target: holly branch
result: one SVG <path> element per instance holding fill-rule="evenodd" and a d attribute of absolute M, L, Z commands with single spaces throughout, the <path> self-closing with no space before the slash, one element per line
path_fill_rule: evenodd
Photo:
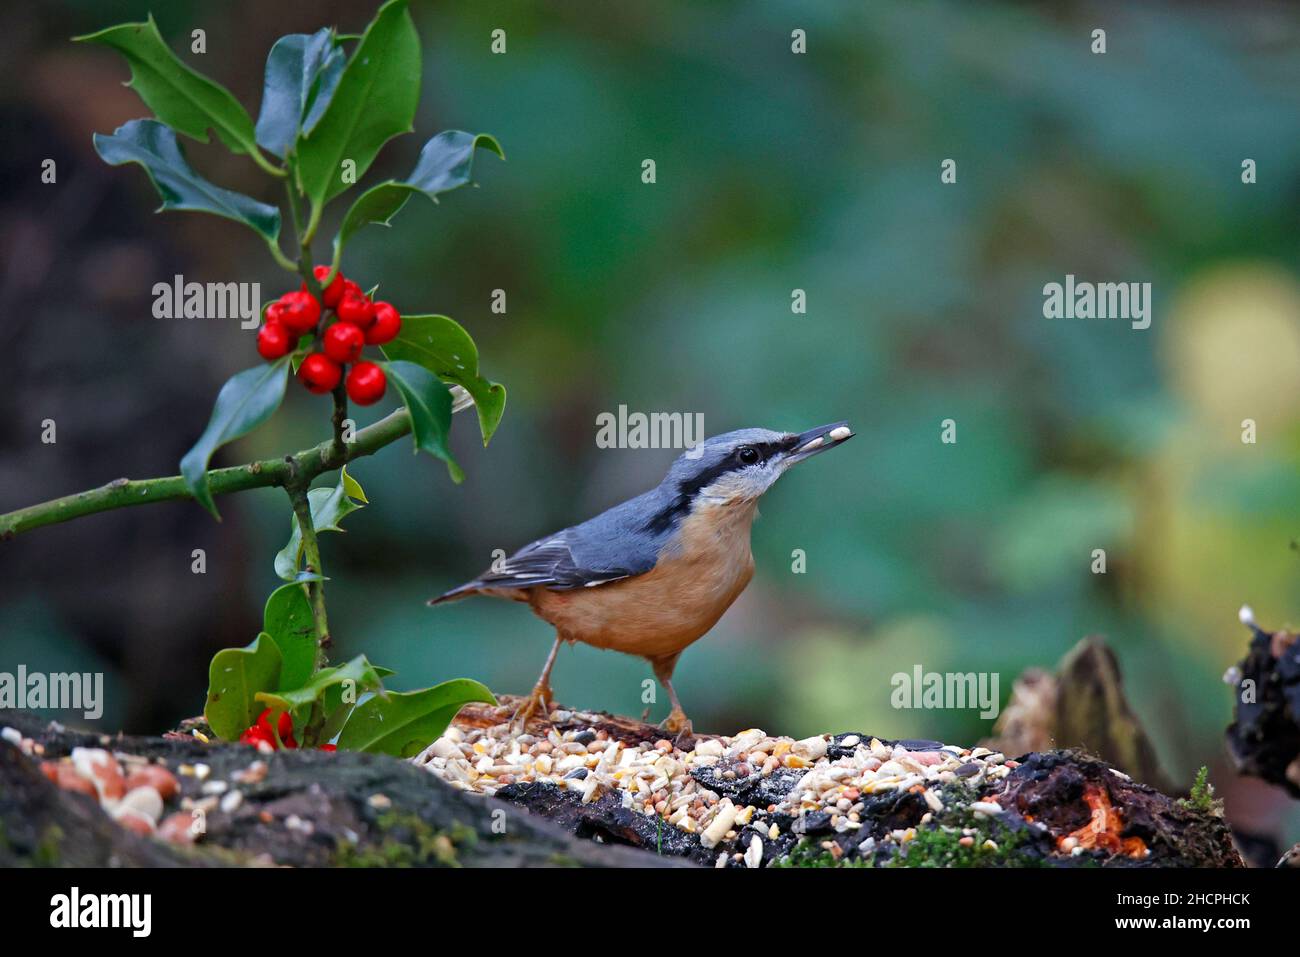
<path fill-rule="evenodd" d="M 166 44 L 153 21 L 121 24 L 75 39 L 116 49 L 128 60 L 132 87 L 155 116 L 128 121 L 110 135 L 95 134 L 94 148 L 108 164 L 142 166 L 163 201 L 161 209 L 212 214 L 247 226 L 300 286 L 263 305 L 256 347 L 264 363 L 237 373 L 221 387 L 206 428 L 180 462 L 179 475 L 136 480 L 125 479 L 0 515 L 0 542 L 37 528 L 117 508 L 171 500 L 193 499 L 219 520 L 214 495 L 279 486 L 292 504 L 290 541 L 274 558 L 275 573 L 286 582 L 268 597 L 260 634 L 246 647 L 222 649 L 211 661 L 205 718 L 217 736 L 267 748 L 324 746 L 407 754 L 433 740 L 465 701 L 493 701 L 488 688 L 463 678 L 409 693 L 388 692 L 382 680 L 393 673 L 360 656 L 331 667 L 325 653 L 331 644 L 318 533 L 339 530 L 342 517 L 367 504 L 366 492 L 345 466 L 409 434 L 417 449 L 444 461 L 454 482 L 465 477 L 446 442 L 453 413 L 474 404 L 484 444 L 493 436 L 505 405 L 505 389 L 479 374 L 477 346 L 464 328 L 445 315 L 404 315 L 340 271 L 344 247 L 365 226 L 386 226 L 414 195 L 431 199 L 471 184 L 473 159 L 478 149 L 504 155 L 492 136 L 451 130 L 429 138 L 407 178 L 376 183 L 355 199 L 339 221 L 329 265 L 317 264 L 311 248 L 326 205 L 351 189 L 389 139 L 412 130 L 419 93 L 421 45 L 405 0 L 386 0 L 361 35 L 340 34 L 332 28 L 281 37 L 268 54 L 261 112 L 256 122 L 228 89 L 185 64 Z M 264 424 L 276 412 L 295 377 L 313 395 L 332 395 L 331 438 L 296 453 L 225 468 L 209 468 L 214 453 Z M 290 255 L 282 247 L 282 209 L 209 182 L 188 163 L 179 136 L 207 144 L 211 131 L 225 147 L 284 181 Z M 390 383 L 403 407 L 354 434 L 347 403 L 370 406 L 384 398 Z M 335 485 L 312 488 L 316 477 L 337 470 Z M 367 346 L 379 349 L 373 361 L 362 357 Z"/>
<path fill-rule="evenodd" d="M 411 432 L 411 421 L 406 408 L 400 408 L 373 424 L 357 431 L 352 442 L 344 444 L 342 453 L 337 452 L 334 438 L 284 457 L 259 460 L 236 466 L 214 469 L 208 472 L 209 488 L 213 495 L 270 487 L 284 487 L 290 477 L 291 463 L 296 462 L 299 475 L 308 482 L 355 460 L 372 454 Z M 0 514 L 0 541 L 6 541 L 31 530 L 110 510 L 159 502 L 193 499 L 193 494 L 181 475 L 143 479 L 120 478 L 98 487 Z M 466 391 L 457 386 L 452 388 L 454 413 L 474 404 Z"/>

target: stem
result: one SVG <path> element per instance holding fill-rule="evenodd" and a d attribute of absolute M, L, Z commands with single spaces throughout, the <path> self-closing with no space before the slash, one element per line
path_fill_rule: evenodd
<path fill-rule="evenodd" d="M 105 485 L 0 515 L 0 541 L 8 540 L 23 532 L 104 511 L 149 503 L 193 498 L 182 477 L 176 475 L 139 480 L 118 479 Z M 359 458 L 370 455 L 410 432 L 412 424 L 404 408 L 357 432 L 352 443 L 339 452 L 333 439 L 290 456 L 297 461 L 300 475 L 307 481 Z M 291 480 L 286 458 L 275 458 L 209 471 L 208 478 L 210 491 L 215 495 L 263 487 L 285 486 Z"/>
<path fill-rule="evenodd" d="M 254 161 L 265 171 L 274 176 L 281 178 L 287 177 L 287 169 L 275 165 L 266 159 L 261 153 L 260 149 L 254 148 L 249 154 Z"/>
<path fill-rule="evenodd" d="M 314 475 L 305 474 L 300 461 L 291 455 L 286 460 L 290 474 L 284 486 L 291 500 L 298 523 L 306 570 L 317 577 L 307 583 L 308 597 L 313 619 L 317 645 L 316 670 L 327 664 L 327 653 L 332 643 L 329 629 L 324 590 L 323 567 L 308 494 Z M 310 247 L 311 237 L 302 231 L 293 183 L 286 177 L 285 188 L 293 232 L 299 243 L 297 270 L 303 278 L 304 286 L 323 308 L 323 290 L 315 277 Z M 342 422 L 346 415 L 346 400 L 341 385 L 334 390 L 333 436 L 328 451 L 322 455 L 322 462 L 343 464 L 347 461 L 348 449 L 342 438 Z"/>
<path fill-rule="evenodd" d="M 311 225 L 306 233 L 302 231 L 296 198 L 291 183 L 286 181 L 286 192 L 294 233 L 299 239 L 299 256 L 296 268 L 303 278 L 308 290 L 323 306 L 323 286 L 316 278 L 314 272 L 314 260 L 311 253 Z M 316 216 L 316 207 L 313 205 L 313 215 Z"/>
<path fill-rule="evenodd" d="M 302 240 L 304 245 L 310 244 L 314 237 L 320 222 L 323 210 L 323 204 L 312 201 L 308 224 L 306 230 L 302 235 Z"/>
<path fill-rule="evenodd" d="M 289 456 L 286 461 L 290 475 L 285 485 L 298 521 L 303 552 L 307 571 L 318 576 L 323 576 L 323 569 L 317 536 L 312 518 L 308 492 L 312 479 L 304 477 L 300 463 L 295 457 Z M 327 660 L 327 652 L 331 644 L 324 593 L 324 583 L 321 577 L 307 583 L 309 603 L 311 607 L 317 642 L 317 669 L 323 667 Z"/>
<path fill-rule="evenodd" d="M 330 272 L 325 281 L 324 285 L 327 286 L 333 282 L 340 270 L 342 248 L 335 242 L 333 253 Z"/>
<path fill-rule="evenodd" d="M 308 749 L 316 747 L 321 739 L 320 733 L 325 722 L 325 718 L 320 699 L 316 699 L 312 704 L 310 716 L 303 730 L 301 746 Z"/>
<path fill-rule="evenodd" d="M 297 238 L 302 236 L 301 231 L 296 199 L 292 182 L 286 179 L 285 184 L 287 203 L 290 213 L 291 221 L 293 229 L 293 235 Z"/>
<path fill-rule="evenodd" d="M 344 423 L 347 417 L 347 399 L 345 385 L 341 382 L 332 392 L 334 407 L 332 419 L 333 433 L 333 454 L 337 457 L 347 457 L 347 444 L 344 439 Z"/>
<path fill-rule="evenodd" d="M 264 237 L 269 250 L 278 265 L 287 270 L 293 272 L 298 272 L 298 264 L 284 255 L 277 242 L 269 237 Z"/>

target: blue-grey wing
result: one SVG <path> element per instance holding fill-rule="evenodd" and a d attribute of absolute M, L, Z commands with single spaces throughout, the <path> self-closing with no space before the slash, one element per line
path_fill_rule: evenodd
<path fill-rule="evenodd" d="M 507 558 L 494 569 L 481 576 L 479 580 L 487 587 L 525 587 L 542 586 L 559 589 L 593 586 L 639 574 L 649 569 L 638 562 L 612 561 L 607 557 L 592 553 L 581 538 L 574 537 L 570 529 L 556 535 L 531 544 Z"/>
<path fill-rule="evenodd" d="M 495 565 L 477 578 L 435 599 L 434 603 L 487 589 L 523 589 L 535 587 L 563 590 L 596 586 L 646 573 L 655 566 L 667 534 L 646 531 L 645 515 L 653 506 L 652 493 L 647 493 L 583 523 L 530 543 Z"/>

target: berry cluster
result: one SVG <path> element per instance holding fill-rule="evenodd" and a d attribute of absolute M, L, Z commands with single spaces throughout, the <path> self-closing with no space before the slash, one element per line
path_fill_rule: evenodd
<path fill-rule="evenodd" d="M 297 375 L 309 391 L 316 394 L 331 393 L 343 379 L 348 397 L 358 405 L 370 405 L 382 398 L 386 389 L 386 374 L 377 364 L 359 359 L 366 345 L 382 345 L 397 337 L 401 327 L 401 317 L 397 309 L 387 302 L 373 302 L 356 283 L 339 273 L 324 291 L 319 301 L 303 286 L 300 290 L 288 292 L 267 307 L 265 322 L 259 331 L 257 347 L 260 355 L 269 361 L 281 358 L 296 349 L 300 335 L 318 334 L 321 351 L 313 351 L 304 358 Z M 321 265 L 314 268 L 315 278 L 322 284 L 329 274 L 331 267 Z M 327 309 L 333 312 L 334 321 L 328 322 Z"/>
<path fill-rule="evenodd" d="M 293 720 L 288 712 L 280 712 L 274 734 L 268 720 L 272 710 L 267 708 L 261 713 L 256 722 L 241 734 L 239 742 L 256 747 L 260 750 L 275 750 L 277 734 L 282 747 L 289 749 L 295 749 L 299 746 L 293 736 Z M 319 750 L 332 751 L 338 750 L 334 744 L 324 744 L 319 746 Z"/>

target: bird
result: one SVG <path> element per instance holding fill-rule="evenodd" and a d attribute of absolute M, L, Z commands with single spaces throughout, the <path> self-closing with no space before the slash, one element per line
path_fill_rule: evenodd
<path fill-rule="evenodd" d="M 511 724 L 523 730 L 535 713 L 548 718 L 552 701 L 550 678 L 561 644 L 578 642 L 646 658 L 671 700 L 671 712 L 659 727 L 679 740 L 692 738 L 692 726 L 671 683 L 675 668 L 684 649 L 708 633 L 747 586 L 754 572 L 750 533 L 759 498 L 793 465 L 846 441 L 855 435 L 843 420 L 796 434 L 750 427 L 709 438 L 689 448 L 675 460 L 658 486 L 586 521 L 533 541 L 470 581 L 428 601 L 431 606 L 479 594 L 528 603 L 534 613 L 554 627 L 557 635 L 533 691 L 514 713 Z"/>

